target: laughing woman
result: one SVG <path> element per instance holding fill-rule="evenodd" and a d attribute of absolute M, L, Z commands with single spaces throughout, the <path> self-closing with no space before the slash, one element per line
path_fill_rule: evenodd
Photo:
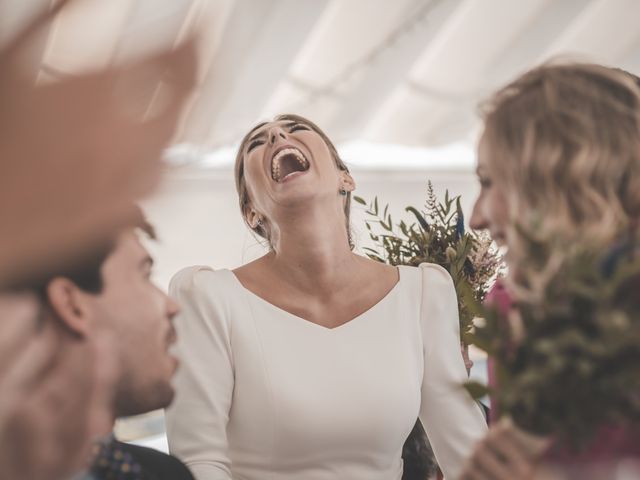
<path fill-rule="evenodd" d="M 399 480 L 402 475 L 401 449 L 418 416 L 422 420 L 441 468 L 449 479 L 457 479 L 463 462 L 486 429 L 482 412 L 459 386 L 467 377 L 460 351 L 457 300 L 449 273 L 435 265 L 397 268 L 374 262 L 352 252 L 349 221 L 350 195 L 356 185 L 329 138 L 309 120 L 285 114 L 253 128 L 243 139 L 237 155 L 235 172 L 242 216 L 253 232 L 267 240 L 271 248 L 266 255 L 233 271 L 198 267 L 185 268 L 172 279 L 171 291 L 184 308 L 178 326 L 182 364 L 177 380 L 178 399 L 166 414 L 170 449 L 188 464 L 198 480 L 329 480 Z"/>

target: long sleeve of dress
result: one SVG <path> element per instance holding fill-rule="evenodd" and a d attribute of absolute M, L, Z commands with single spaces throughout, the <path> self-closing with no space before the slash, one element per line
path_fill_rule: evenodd
<path fill-rule="evenodd" d="M 169 446 L 172 453 L 184 461 L 191 470 L 197 480 L 230 480 L 231 476 L 226 429 L 231 405 L 234 386 L 234 373 L 230 337 L 229 319 L 224 310 L 224 304 L 217 297 L 215 277 L 212 270 L 206 267 L 191 267 L 178 272 L 172 279 L 169 290 L 172 297 L 176 299 L 181 307 L 181 312 L 175 323 L 178 335 L 177 352 L 180 364 L 174 383 L 178 393 L 172 405 L 166 412 L 166 422 Z"/>
<path fill-rule="evenodd" d="M 457 297 L 451 277 L 445 269 L 433 264 L 421 264 L 422 292 L 421 323 L 424 351 L 424 370 L 421 397 L 420 418 L 423 424 L 439 465 L 447 480 L 457 480 L 467 457 L 472 453 L 475 443 L 483 437 L 487 429 L 485 420 L 480 408 L 461 386 L 468 379 L 460 349 L 460 339 Z"/>

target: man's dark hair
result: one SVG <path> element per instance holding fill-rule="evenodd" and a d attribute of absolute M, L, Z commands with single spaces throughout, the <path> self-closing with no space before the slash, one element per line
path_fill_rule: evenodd
<path fill-rule="evenodd" d="M 101 269 L 103 264 L 115 248 L 117 234 L 130 228 L 142 230 L 150 239 L 156 239 L 155 229 L 147 222 L 142 211 L 137 205 L 132 205 L 131 213 L 126 223 L 122 225 L 121 229 L 111 237 L 95 247 L 90 253 L 85 255 L 80 258 L 75 258 L 72 265 L 65 269 L 54 272 L 50 272 L 45 279 L 41 280 L 35 288 L 40 294 L 42 298 L 46 298 L 45 291 L 48 284 L 54 277 L 63 277 L 67 278 L 84 291 L 91 293 L 98 294 L 103 290 L 103 281 Z"/>

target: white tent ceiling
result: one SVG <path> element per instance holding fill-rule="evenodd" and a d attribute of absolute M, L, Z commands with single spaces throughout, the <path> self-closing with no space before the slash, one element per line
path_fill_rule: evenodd
<path fill-rule="evenodd" d="M 252 124 L 281 112 L 301 113 L 320 124 L 337 142 L 356 140 L 427 147 L 470 141 L 477 127 L 476 106 L 487 93 L 525 69 L 553 56 L 564 54 L 614 65 L 640 74 L 640 0 L 107 0 L 75 0 L 57 19 L 46 38 L 34 51 L 43 72 L 58 75 L 100 65 L 147 51 L 158 45 L 176 43 L 190 31 L 200 31 L 201 78 L 177 141 L 195 146 L 198 154 L 233 145 Z M 36 9 L 46 7 L 51 0 L 0 0 L 0 42 Z"/>

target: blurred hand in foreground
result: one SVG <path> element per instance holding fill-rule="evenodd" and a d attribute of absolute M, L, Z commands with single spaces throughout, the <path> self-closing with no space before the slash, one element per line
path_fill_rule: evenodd
<path fill-rule="evenodd" d="M 160 180 L 162 152 L 175 134 L 183 108 L 196 81 L 196 64 L 195 39 L 191 38 L 172 50 L 161 51 L 126 65 L 113 65 L 101 70 L 64 77 L 54 82 L 37 84 L 26 72 L 25 63 L 28 47 L 67 2 L 63 0 L 50 11 L 41 12 L 0 50 L 0 214 L 0 286 L 20 284 L 87 253 L 125 221 L 130 203 L 151 191 Z"/>
<path fill-rule="evenodd" d="M 549 439 L 528 434 L 517 427 L 509 420 L 501 419 L 498 423 L 492 426 L 485 438 L 478 443 L 472 455 L 468 460 L 460 480 L 533 480 L 538 458 L 546 450 L 550 443 Z"/>
<path fill-rule="evenodd" d="M 112 412 L 112 392 L 117 370 L 111 352 L 113 342 L 103 337 L 98 345 L 73 339 L 68 335 L 61 335 L 60 327 L 49 320 L 39 326 L 38 304 L 32 296 L 2 294 L 0 300 L 0 424 L 0 480 L 42 480 L 63 479 L 83 468 L 89 459 L 93 440 L 110 432 L 113 423 Z"/>

